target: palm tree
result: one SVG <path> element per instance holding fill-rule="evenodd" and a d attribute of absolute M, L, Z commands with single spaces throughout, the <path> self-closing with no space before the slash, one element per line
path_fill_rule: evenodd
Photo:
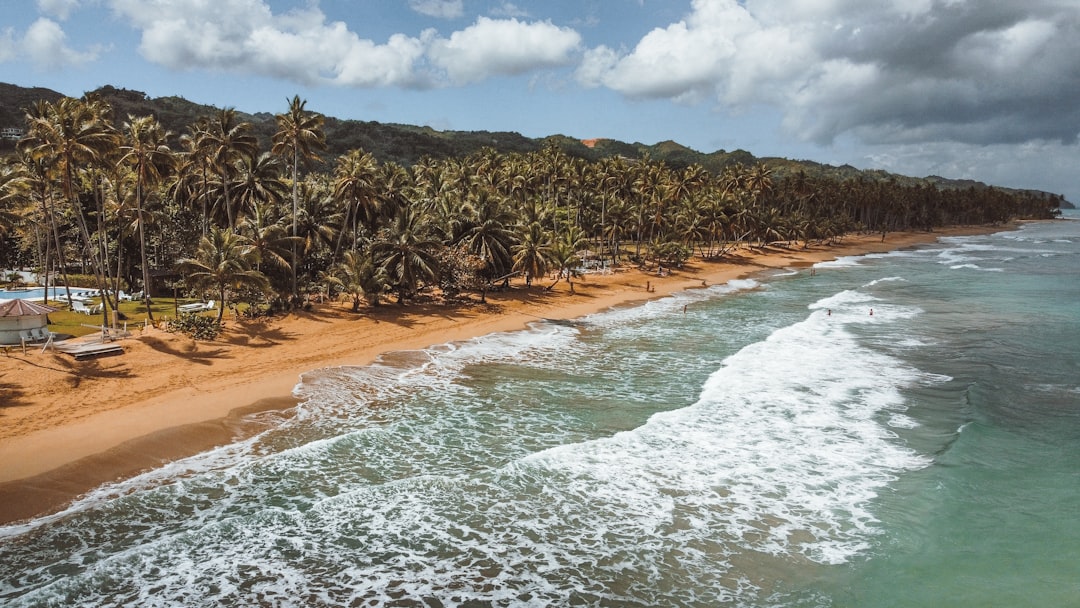
<path fill-rule="evenodd" d="M 275 206 L 268 202 L 259 202 L 253 208 L 251 214 L 245 217 L 241 224 L 241 234 L 247 237 L 258 254 L 257 270 L 263 271 L 264 267 L 274 270 L 288 271 L 290 267 L 289 255 L 294 244 L 301 239 L 290 236 L 287 218 L 279 217 L 273 212 Z"/>
<path fill-rule="evenodd" d="M 162 181 L 174 167 L 174 157 L 165 142 L 169 135 L 152 116 L 138 117 L 130 117 L 124 126 L 125 141 L 121 148 L 121 162 L 129 166 L 135 175 L 136 183 L 136 210 L 138 218 L 138 234 L 140 246 L 140 255 L 143 278 L 143 295 L 148 318 L 153 323 L 153 315 L 150 303 L 150 270 L 146 250 L 146 219 L 144 215 L 146 190 Z"/>
<path fill-rule="evenodd" d="M 258 141 L 251 133 L 252 125 L 247 122 L 238 122 L 234 108 L 224 108 L 208 122 L 206 131 L 196 142 L 215 169 L 219 179 L 229 229 L 235 230 L 237 226 L 231 199 L 230 185 L 237 161 L 244 157 L 256 156 L 258 149 Z"/>
<path fill-rule="evenodd" d="M 39 162 L 59 178 L 61 193 L 71 210 L 82 237 L 100 288 L 104 291 L 107 287 L 104 271 L 91 237 L 82 205 L 75 194 L 79 169 L 90 166 L 114 150 L 118 142 L 115 131 L 104 118 L 108 108 L 102 102 L 94 100 L 87 102 L 65 97 L 53 104 L 47 102 L 41 103 L 27 115 L 28 133 L 19 143 L 20 151 Z M 57 235 L 57 248 L 61 244 Z"/>
<path fill-rule="evenodd" d="M 45 303 L 48 304 L 48 292 L 50 264 L 49 252 L 51 247 L 55 247 L 59 270 L 63 278 L 70 305 L 70 283 L 67 279 L 67 267 L 60 236 L 60 231 L 53 204 L 54 187 L 48 159 L 42 156 L 33 154 L 34 148 L 30 146 L 24 146 L 21 140 L 17 149 L 18 162 L 22 165 L 26 180 L 31 192 L 31 198 L 40 203 L 42 220 L 46 235 L 43 254 L 39 244 L 39 258 L 45 279 L 46 294 Z M 34 111 L 39 115 L 44 113 L 45 102 L 40 102 Z"/>
<path fill-rule="evenodd" d="M 345 227 L 351 224 L 352 243 L 350 249 L 355 247 L 359 237 L 359 224 L 363 224 L 373 234 L 375 230 L 376 221 L 381 212 L 380 200 L 378 196 L 379 184 L 379 165 L 374 156 L 361 150 L 355 149 L 338 158 L 334 172 L 334 195 L 337 201 L 343 205 L 345 210 L 342 228 L 335 251 L 335 259 L 342 245 L 342 241 L 347 231 Z"/>
<path fill-rule="evenodd" d="M 550 259 L 552 263 L 559 271 L 555 282 L 545 289 L 550 290 L 565 276 L 569 284 L 570 292 L 574 293 L 573 277 L 579 276 L 578 269 L 582 263 L 576 252 L 587 243 L 584 235 L 576 226 L 570 226 L 555 242 L 550 251 Z"/>
<path fill-rule="evenodd" d="M 328 282 L 340 286 L 352 299 L 352 312 L 358 312 L 361 298 L 366 299 L 374 308 L 380 305 L 380 296 L 385 289 L 388 281 L 386 270 L 376 264 L 370 251 L 364 253 L 354 250 L 344 252 L 343 261 L 335 266 L 326 278 Z"/>
<path fill-rule="evenodd" d="M 512 263 L 511 249 L 514 243 L 515 235 L 510 227 L 514 221 L 513 215 L 501 202 L 498 195 L 484 188 L 471 197 L 469 208 L 471 216 L 465 219 L 464 226 L 456 242 L 465 246 L 468 253 L 478 256 L 484 262 L 484 271 L 488 281 L 505 276 Z"/>
<path fill-rule="evenodd" d="M 518 244 L 513 247 L 513 271 L 524 273 L 526 281 L 526 286 L 531 286 L 534 277 L 541 277 L 545 275 L 551 262 L 551 252 L 550 239 L 539 222 L 532 222 L 521 234 Z"/>
<path fill-rule="evenodd" d="M 187 282 L 195 289 L 212 290 L 216 291 L 220 302 L 217 319 L 219 324 L 222 320 L 230 289 L 253 288 L 264 292 L 269 290 L 269 282 L 264 274 L 254 268 L 258 263 L 258 253 L 251 244 L 250 239 L 229 229 L 214 226 L 208 235 L 201 240 L 194 257 L 182 260 L 179 265 L 181 271 L 185 273 Z"/>
<path fill-rule="evenodd" d="M 253 212 L 256 207 L 264 203 L 278 205 L 285 197 L 285 184 L 280 178 L 280 167 L 278 158 L 268 153 L 263 153 L 255 157 L 246 157 L 236 164 L 237 178 L 231 190 L 234 196 L 237 223 L 242 225 L 247 215 Z"/>
<path fill-rule="evenodd" d="M 212 168 L 212 160 L 209 156 L 209 147 L 203 141 L 209 131 L 209 117 L 200 117 L 196 122 L 188 127 L 188 132 L 180 136 L 180 143 L 183 150 L 177 160 L 176 178 L 170 187 L 169 194 L 173 199 L 190 205 L 201 204 L 201 236 L 206 236 L 209 228 L 209 212 L 208 208 L 209 186 L 209 173 Z"/>
<path fill-rule="evenodd" d="M 764 201 L 772 194 L 773 190 L 772 169 L 768 168 L 764 163 L 759 162 L 746 173 L 744 180 L 746 190 L 750 192 L 753 197 L 755 203 L 760 207 Z"/>
<path fill-rule="evenodd" d="M 120 279 L 125 276 L 125 269 L 138 265 L 127 258 L 125 247 L 127 246 L 129 237 L 134 237 L 137 244 L 141 226 L 144 222 L 148 227 L 158 223 L 161 216 L 159 210 L 148 208 L 138 209 L 136 198 L 132 184 L 135 180 L 134 172 L 130 166 L 119 163 L 107 169 L 106 176 L 102 182 L 102 216 L 111 220 L 115 226 L 115 273 L 112 283 L 112 289 L 116 294 L 121 290 Z M 129 280 L 129 284 L 134 285 L 135 281 Z"/>
<path fill-rule="evenodd" d="M 398 292 L 398 303 L 403 305 L 407 294 L 416 290 L 421 282 L 433 282 L 437 279 L 439 272 L 437 257 L 435 252 L 441 243 L 426 237 L 423 222 L 423 216 L 415 212 L 410 208 L 406 207 L 399 210 L 385 237 L 372 244 L 372 255 Z"/>
<path fill-rule="evenodd" d="M 399 209 L 409 204 L 414 185 L 411 174 L 405 167 L 393 162 L 386 162 L 381 165 L 377 184 L 379 188 L 378 195 L 380 215 L 375 219 L 379 221 L 394 217 Z"/>
<path fill-rule="evenodd" d="M 25 170 L 23 166 L 17 163 L 4 163 L 0 168 L 0 235 L 6 234 L 13 230 L 23 217 L 19 210 L 27 206 L 30 200 L 28 182 L 25 175 Z"/>
<path fill-rule="evenodd" d="M 306 100 L 301 100 L 297 94 L 290 102 L 288 113 L 275 115 L 279 131 L 274 134 L 272 152 L 283 157 L 289 157 L 291 161 L 291 177 L 293 185 L 292 195 L 293 201 L 293 236 L 298 236 L 297 228 L 299 165 L 302 159 L 305 163 L 318 158 L 313 149 L 325 149 L 325 136 L 322 129 L 324 119 L 321 115 L 305 112 Z M 294 299 L 299 296 L 296 274 L 297 261 L 295 249 L 293 255 L 293 269 L 292 288 Z"/>
<path fill-rule="evenodd" d="M 299 190 L 300 208 L 294 220 L 296 234 L 295 249 L 300 253 L 296 260 L 300 267 L 295 269 L 292 274 L 310 279 L 317 277 L 319 270 L 329 266 L 329 259 L 332 254 L 337 235 L 336 228 L 341 225 L 342 212 L 340 207 L 334 199 L 328 177 L 313 175 L 301 182 Z"/>

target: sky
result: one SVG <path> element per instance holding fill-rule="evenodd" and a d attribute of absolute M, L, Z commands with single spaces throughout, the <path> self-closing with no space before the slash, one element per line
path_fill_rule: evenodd
<path fill-rule="evenodd" d="M 1080 204 L 1080 0 L 516 0 L 1 0 L 0 5 L 0 82 L 49 88 L 76 98 L 105 84 L 247 112 L 283 113 L 294 94 L 307 101 L 306 109 L 339 118 L 429 126 L 441 130 L 515 131 L 532 138 L 560 134 L 583 139 L 600 137 L 651 144 L 670 139 L 701 152 L 744 149 L 758 156 L 776 156 L 922 176 L 935 175 L 1059 193 Z"/>

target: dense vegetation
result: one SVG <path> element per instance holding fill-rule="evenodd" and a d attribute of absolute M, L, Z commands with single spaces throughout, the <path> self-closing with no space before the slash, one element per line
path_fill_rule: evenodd
<path fill-rule="evenodd" d="M 135 94 L 126 114 L 98 94 L 40 101 L 26 109 L 25 134 L 0 168 L 0 266 L 46 268 L 61 276 L 78 271 L 108 293 L 176 289 L 225 301 L 284 308 L 300 304 L 306 294 L 332 291 L 375 306 L 385 294 L 403 303 L 424 289 L 438 287 L 446 294 L 484 290 L 516 273 L 532 280 L 570 278 L 583 263 L 635 262 L 679 265 L 691 256 L 718 258 L 734 247 L 782 242 L 789 245 L 826 241 L 853 231 L 931 230 L 946 225 L 1000 223 L 1015 218 L 1052 218 L 1061 199 L 1043 194 L 982 187 L 942 188 L 924 181 L 834 175 L 781 164 L 727 162 L 714 171 L 697 162 L 654 160 L 649 154 L 621 155 L 618 142 L 599 142 L 595 148 L 555 137 L 538 146 L 516 134 L 472 134 L 467 155 L 445 151 L 390 161 L 360 147 L 342 150 L 332 137 L 363 123 L 333 121 L 307 110 L 305 101 L 293 97 L 286 111 L 273 117 L 273 132 L 258 133 L 254 124 L 232 109 L 212 109 L 173 134 L 164 128 L 161 107 L 147 113 Z M 415 135 L 418 149 L 430 148 L 433 136 L 416 127 L 396 132 Z M 501 140 L 502 150 L 481 144 Z"/>

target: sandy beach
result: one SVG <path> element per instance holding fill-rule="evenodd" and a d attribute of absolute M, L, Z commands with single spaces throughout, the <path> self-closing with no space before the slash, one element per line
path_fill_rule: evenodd
<path fill-rule="evenodd" d="M 248 436 L 288 415 L 297 403 L 291 392 L 305 372 L 328 367 L 368 364 L 385 352 L 416 349 L 521 328 L 538 319 L 567 319 L 687 289 L 718 284 L 773 268 L 801 267 L 842 256 L 893 250 L 933 241 L 942 236 L 997 232 L 1005 227 L 963 227 L 931 233 L 899 233 L 847 236 L 839 246 L 739 251 L 722 262 L 710 263 L 695 259 L 667 276 L 626 267 L 609 274 L 589 274 L 574 280 L 573 294 L 565 280 L 546 292 L 547 280 L 528 288 L 516 281 L 509 290 L 489 294 L 485 305 L 477 297 L 456 307 L 423 302 L 402 307 L 393 302 L 352 314 L 350 302 L 317 303 L 308 311 L 271 319 L 248 321 L 228 317 L 223 335 L 213 342 L 199 342 L 157 329 L 134 330 L 122 343 L 124 354 L 80 361 L 60 352 L 15 348 L 0 357 L 0 523 L 8 523 L 56 510 L 94 487 Z M 246 415 L 258 411 L 269 412 L 255 421 Z"/>

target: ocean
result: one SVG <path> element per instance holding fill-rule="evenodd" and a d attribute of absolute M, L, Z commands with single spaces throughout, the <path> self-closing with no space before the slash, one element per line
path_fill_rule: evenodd
<path fill-rule="evenodd" d="M 0 605 L 9 606 L 1006 606 L 1080 605 L 1080 220 L 1073 212 L 1068 220 L 1026 224 L 1017 231 L 942 239 L 933 244 L 756 276 L 579 318 L 539 321 L 527 329 L 385 356 L 373 365 L 316 370 L 303 376 L 296 412 L 262 412 L 251 421 L 267 429 L 252 438 L 102 487 L 57 514 L 0 528 Z"/>

